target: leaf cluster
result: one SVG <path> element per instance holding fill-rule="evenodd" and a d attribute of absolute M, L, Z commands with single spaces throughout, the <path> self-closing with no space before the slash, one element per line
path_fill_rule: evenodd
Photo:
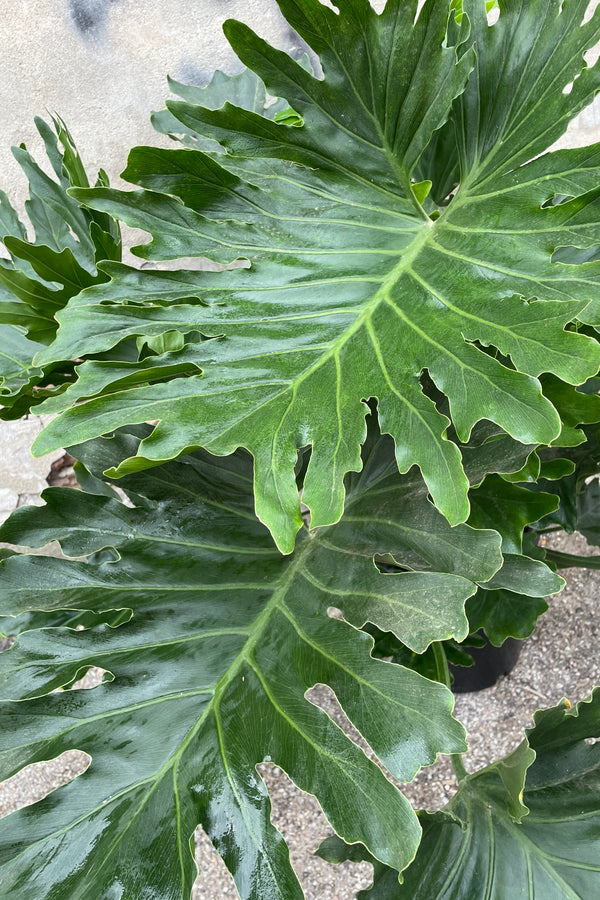
<path fill-rule="evenodd" d="M 600 884 L 597 860 L 599 696 L 537 713 L 522 745 L 507 757 L 467 777 L 459 758 L 466 748 L 464 729 L 454 716 L 447 662 L 465 665 L 481 631 L 492 644 L 527 637 L 563 583 L 555 566 L 583 562 L 545 550 L 538 538 L 550 529 L 579 530 L 598 544 L 600 260 L 599 147 L 549 150 L 600 87 L 600 68 L 583 57 L 600 38 L 600 14 L 583 21 L 588 2 L 389 0 L 378 14 L 366 0 L 277 0 L 311 54 L 295 61 L 238 22 L 226 22 L 225 33 L 247 69 L 233 78 L 218 72 L 206 88 L 170 83 L 176 97 L 152 121 L 176 146 L 133 148 L 124 175 L 136 190 L 113 190 L 102 172 L 92 187 L 63 121 L 38 122 L 53 177 L 22 147 L 14 151 L 30 182 L 29 233 L 2 193 L 0 223 L 7 256 L 0 264 L 0 416 L 12 419 L 32 410 L 54 416 L 33 447 L 38 454 L 69 444 L 81 489 L 50 488 L 39 507 L 18 509 L 0 529 L 0 541 L 35 548 L 58 540 L 62 558 L 4 552 L 0 567 L 0 631 L 18 639 L 0 658 L 0 778 L 75 747 L 91 755 L 90 767 L 70 785 L 0 822 L 0 886 L 10 898 L 189 897 L 195 874 L 190 841 L 200 823 L 227 865 L 243 900 L 302 899 L 284 840 L 271 821 L 269 795 L 256 766 L 272 760 L 303 790 L 316 796 L 336 833 L 320 851 L 328 860 L 368 859 L 375 868 L 367 899 L 521 896 L 594 897 Z M 453 755 L 460 788 L 442 813 L 415 813 L 398 787 L 441 754 Z M 315 685 L 329 686 L 371 754 L 318 707 L 310 692 Z M 152 239 L 132 251 L 146 262 L 137 268 L 121 261 L 120 222 L 144 230 Z M 80 691 L 77 680 L 94 665 L 106 672 L 98 688 Z"/>

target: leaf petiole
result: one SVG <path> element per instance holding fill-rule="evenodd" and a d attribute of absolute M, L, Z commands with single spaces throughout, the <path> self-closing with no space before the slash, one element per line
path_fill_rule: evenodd
<path fill-rule="evenodd" d="M 433 642 L 432 647 L 436 664 L 437 680 L 446 685 L 450 690 L 451 684 L 450 674 L 446 654 L 441 642 Z M 453 770 L 459 784 L 468 774 L 462 759 L 462 754 L 451 754 L 450 756 Z"/>

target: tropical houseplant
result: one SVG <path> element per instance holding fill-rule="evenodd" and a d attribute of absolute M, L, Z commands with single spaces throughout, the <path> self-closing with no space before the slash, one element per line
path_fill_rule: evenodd
<path fill-rule="evenodd" d="M 465 660 L 459 644 L 481 627 L 494 643 L 528 635 L 562 582 L 534 533 L 559 525 L 596 535 L 598 395 L 600 300 L 598 147 L 547 151 L 600 87 L 600 70 L 582 56 L 600 39 L 599 15 L 584 23 L 587 0 L 503 0 L 494 22 L 484 2 L 390 0 L 379 14 L 364 0 L 338 0 L 335 10 L 315 0 L 278 0 L 281 10 L 314 55 L 297 62 L 234 21 L 225 33 L 247 69 L 233 79 L 218 73 L 206 89 L 171 84 L 180 98 L 154 117 L 156 126 L 182 143 L 173 149 L 134 148 L 124 176 L 140 190 L 114 191 L 102 172 L 92 188 L 63 122 L 38 123 L 55 177 L 43 173 L 23 146 L 16 151 L 31 183 L 29 234 L 3 195 L 0 206 L 7 259 L 0 265 L 4 418 L 34 410 L 57 414 L 33 446 L 36 454 L 69 445 L 82 490 L 48 489 L 43 508 L 18 509 L 0 529 L 0 541 L 33 547 L 58 539 L 65 559 L 3 551 L 0 580 L 0 628 L 18 641 L 0 656 L 2 777 L 76 747 L 92 757 L 87 772 L 38 803 L 0 822 L 0 895 L 15 898 L 187 898 L 196 874 L 190 844 L 196 825 L 204 827 L 247 900 L 303 897 L 283 839 L 271 822 L 269 796 L 256 766 L 272 759 L 304 790 L 316 795 L 337 835 L 320 850 L 328 859 L 370 858 L 376 873 L 368 898 L 595 897 L 599 888 L 600 694 L 539 713 L 518 750 L 477 774 L 464 772 L 465 732 L 454 716 L 446 659 Z M 452 755 L 460 787 L 446 811 L 417 814 L 384 772 L 405 783 L 442 753 Z M 147 231 L 153 239 L 133 251 L 152 264 L 193 257 L 222 264 L 215 273 L 187 264 L 137 268 L 121 263 L 118 220 Z M 315 684 L 329 685 L 381 768 L 306 695 Z M 91 665 L 105 669 L 104 683 L 88 692 L 71 687 Z"/>

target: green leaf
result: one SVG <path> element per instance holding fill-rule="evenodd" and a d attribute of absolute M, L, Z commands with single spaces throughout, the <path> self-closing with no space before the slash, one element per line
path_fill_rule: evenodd
<path fill-rule="evenodd" d="M 425 200 L 429 194 L 432 186 L 432 181 L 427 180 L 417 183 L 413 183 L 412 190 L 418 202 L 422 205 L 424 204 Z"/>
<path fill-rule="evenodd" d="M 29 386 L 36 381 L 39 370 L 34 369 L 31 362 L 36 352 L 40 349 L 40 345 L 33 342 L 26 338 L 22 332 L 13 325 L 0 324 L 0 400 L 3 406 L 12 405 L 15 397 L 24 386 Z"/>
<path fill-rule="evenodd" d="M 596 545 L 600 545 L 600 484 L 597 479 L 593 479 L 577 497 L 577 530 L 582 533 L 589 543 Z"/>
<path fill-rule="evenodd" d="M 564 586 L 564 580 L 541 561 L 520 555 L 505 554 L 503 566 L 483 587 L 492 590 L 501 588 L 506 590 L 521 591 L 531 596 L 541 597 L 560 592 Z"/>
<path fill-rule="evenodd" d="M 231 152 L 241 156 L 270 155 L 320 167 L 324 161 L 333 162 L 333 147 L 317 140 L 317 132 L 326 133 L 333 127 L 332 138 L 338 137 L 336 168 L 359 173 L 361 179 L 373 174 L 378 183 L 389 181 L 396 193 L 398 178 L 405 179 L 415 166 L 436 129 L 447 119 L 450 101 L 459 94 L 474 63 L 473 51 L 464 44 L 468 37 L 468 21 L 458 37 L 459 49 L 446 43 L 449 9 L 446 0 L 429 0 L 425 13 L 417 18 L 417 2 L 390 2 L 379 17 L 364 0 L 344 2 L 342 16 L 319 3 L 298 3 L 282 0 L 278 4 L 291 26 L 319 56 L 325 78 L 317 79 L 284 53 L 275 50 L 242 23 L 231 20 L 225 23 L 224 32 L 241 61 L 260 76 L 270 93 L 287 99 L 309 128 L 287 130 L 284 139 L 272 124 L 245 115 L 232 134 L 230 126 L 231 104 L 218 111 L 191 109 L 176 101 L 167 105 L 179 119 L 195 126 L 200 122 Z M 340 96 L 356 99 L 352 113 L 349 103 L 340 108 Z M 283 144 L 282 151 L 269 147 L 274 138 Z"/>
<path fill-rule="evenodd" d="M 555 495 L 544 492 L 534 492 L 524 486 L 508 483 L 501 477 L 493 474 L 487 476 L 480 486 L 471 491 L 470 496 L 472 509 L 469 522 L 473 527 L 480 528 L 494 527 L 502 536 L 504 553 L 521 554 L 523 545 L 523 535 L 525 527 L 544 517 L 558 508 L 558 499 Z"/>
<path fill-rule="evenodd" d="M 27 336 L 35 342 L 46 344 L 52 342 L 57 326 L 54 314 L 85 287 L 106 280 L 106 276 L 95 268 L 98 259 L 120 259 L 120 232 L 115 220 L 103 213 L 83 209 L 79 203 L 66 194 L 69 187 L 89 187 L 88 179 L 71 136 L 61 119 L 52 117 L 53 128 L 41 119 L 36 119 L 36 125 L 43 140 L 50 165 L 59 181 L 54 179 L 37 164 L 24 146 L 14 148 L 14 153 L 29 182 L 30 198 L 25 204 L 35 235 L 35 241 L 29 239 L 25 228 L 19 220 L 6 195 L 0 193 L 0 238 L 12 258 L 0 264 L 0 322 L 27 329 Z"/>
<path fill-rule="evenodd" d="M 454 798 L 441 813 L 420 815 L 425 834 L 416 859 L 405 874 L 404 883 L 398 885 L 398 874 L 375 861 L 375 878 L 372 887 L 357 894 L 358 900 L 399 900 L 421 898 L 431 900 L 478 900 L 489 897 L 551 898 L 557 900 L 595 897 L 600 889 L 600 793 L 599 788 L 600 754 L 600 688 L 571 710 L 568 701 L 534 714 L 534 727 L 527 730 L 527 738 L 512 754 L 463 780 Z M 356 861 L 373 858 L 359 846 L 345 848 L 338 838 L 330 838 L 321 849 L 321 855 L 336 863 L 348 858 Z"/>
<path fill-rule="evenodd" d="M 217 69 L 207 87 L 182 84 L 168 77 L 169 89 L 176 95 L 190 103 L 197 104 L 210 109 L 217 109 L 228 102 L 243 109 L 255 112 L 273 119 L 287 108 L 285 101 L 269 99 L 263 82 L 252 70 L 246 68 L 236 76 L 229 76 Z M 152 113 L 152 124 L 159 133 L 167 134 L 186 145 L 201 149 L 216 150 L 219 146 L 214 140 L 204 137 L 194 129 L 185 125 L 166 109 Z M 312 71 L 308 57 L 304 56 L 299 62 L 307 71 Z"/>
<path fill-rule="evenodd" d="M 571 475 L 575 472 L 576 467 L 575 463 L 571 460 L 560 458 L 554 458 L 556 459 L 541 460 L 540 477 L 549 481 L 559 481 Z"/>
<path fill-rule="evenodd" d="M 570 120 L 589 104 L 600 87 L 600 66 L 586 66 L 583 54 L 598 40 L 599 16 L 597 11 L 589 22 L 582 24 L 588 5 L 584 0 L 560 4 L 554 0 L 529 0 L 526 5 L 516 0 L 506 0 L 498 4 L 501 13 L 493 27 L 489 27 L 484 5 L 476 0 L 463 4 L 471 20 L 471 32 L 477 47 L 475 71 L 454 111 L 461 162 L 469 183 L 487 184 L 489 188 L 496 187 L 505 175 L 547 150 L 565 131 Z M 571 196 L 581 193 L 580 173 L 576 170 L 565 174 L 565 179 L 548 194 L 561 193 Z M 585 159 L 585 152 L 563 151 L 573 159 Z M 497 65 L 499 59 L 504 62 L 500 70 Z"/>
<path fill-rule="evenodd" d="M 523 639 L 530 636 L 536 625 L 537 619 L 548 610 L 548 605 L 541 596 L 533 596 L 504 589 L 493 590 L 480 588 L 475 595 L 468 599 L 466 609 L 470 630 L 475 631 L 483 629 L 491 643 L 496 646 L 501 646 L 508 637 Z"/>
<path fill-rule="evenodd" d="M 499 647 L 509 636 L 522 639 L 530 635 L 538 619 L 548 608 L 543 598 L 561 590 L 564 584 L 542 561 L 530 558 L 532 548 L 524 547 L 525 528 L 554 514 L 559 501 L 555 495 L 508 482 L 504 478 L 493 474 L 487 476 L 480 485 L 470 492 L 472 512 L 468 522 L 475 528 L 493 527 L 501 534 L 504 557 L 503 567 L 468 600 L 466 608 L 471 633 L 483 628 L 492 643 Z M 540 464 L 540 458 L 536 458 L 536 469 Z M 554 489 L 553 483 L 546 486 Z"/>
<path fill-rule="evenodd" d="M 535 445 L 525 445 L 517 441 L 505 432 L 487 421 L 478 423 L 473 430 L 468 444 L 464 444 L 460 447 L 465 469 L 469 474 L 470 484 L 474 487 L 480 486 L 487 474 L 499 471 L 503 474 L 518 472 L 525 466 L 530 455 L 535 449 Z"/>
<path fill-rule="evenodd" d="M 43 140 L 49 163 L 59 181 L 54 180 L 38 166 L 23 146 L 15 151 L 30 182 L 30 200 L 25 204 L 36 236 L 32 242 L 6 196 L 0 192 L 0 237 L 11 258 L 0 263 L 0 330 L 3 350 L 0 354 L 0 417 L 5 419 L 19 418 L 74 377 L 74 365 L 51 364 L 40 368 L 33 364 L 33 358 L 43 345 L 52 341 L 58 326 L 54 314 L 85 287 L 107 279 L 94 265 L 99 258 L 120 259 L 120 234 L 117 222 L 105 214 L 82 209 L 66 192 L 70 186 L 88 186 L 88 180 L 72 139 L 62 120 L 53 116 L 53 128 L 41 119 L 36 119 L 37 128 Z"/>
<path fill-rule="evenodd" d="M 193 345 L 188 345 L 180 350 L 170 351 L 148 356 L 141 360 L 125 361 L 102 360 L 89 362 L 83 367 L 75 367 L 77 372 L 81 373 L 78 379 L 59 394 L 44 401 L 38 410 L 45 414 L 58 412 L 70 408 L 72 404 L 108 387 L 113 391 L 118 391 L 135 385 L 151 383 L 156 380 L 165 380 L 170 377 L 179 377 L 199 372 L 199 350 Z M 158 345 L 162 337 L 156 340 Z"/>
<path fill-rule="evenodd" d="M 445 0 L 429 0 L 417 15 L 417 4 L 390 0 L 379 16 L 364 0 L 345 0 L 339 13 L 314 0 L 279 0 L 289 23 L 320 57 L 324 75 L 320 79 L 238 23 L 227 23 L 226 33 L 243 62 L 255 71 L 270 94 L 283 98 L 302 120 L 295 128 L 267 117 L 260 105 L 227 103 L 216 108 L 193 88 L 189 98 L 167 104 L 185 127 L 219 142 L 226 151 L 134 149 L 125 176 L 144 189 L 128 193 L 100 188 L 70 192 L 78 201 L 150 233 L 153 240 L 135 251 L 152 260 L 201 255 L 222 264 L 247 259 L 251 267 L 216 272 L 151 272 L 104 264 L 112 283 L 82 293 L 61 313 L 58 340 L 37 358 L 38 364 L 104 352 L 126 338 L 176 331 L 218 338 L 204 343 L 198 375 L 125 390 L 110 389 L 65 412 L 37 439 L 36 454 L 64 443 L 65 430 L 79 443 L 125 424 L 159 421 L 136 459 L 123 463 L 121 475 L 201 446 L 220 456 L 245 446 L 255 458 L 256 510 L 284 552 L 290 552 L 301 521 L 294 472 L 299 449 L 313 447 L 303 493 L 315 526 L 337 522 L 343 510 L 345 473 L 359 469 L 367 399 L 377 398 L 381 427 L 395 438 L 399 471 L 419 465 L 435 504 L 453 524 L 468 517 L 467 485 L 457 447 L 448 438 L 448 420 L 422 390 L 427 376 L 447 398 L 449 417 L 462 443 L 480 420 L 491 420 L 523 444 L 546 444 L 558 438 L 562 426 L 554 405 L 542 394 L 537 377 L 546 372 L 572 386 L 597 373 L 600 348 L 594 337 L 564 328 L 600 296 L 599 263 L 567 264 L 555 259 L 556 247 L 597 242 L 599 147 L 554 152 L 537 159 L 598 87 L 597 67 L 584 69 L 583 53 L 600 37 L 598 16 L 581 26 L 585 3 L 506 2 L 494 27 L 488 27 L 483 4 L 470 4 L 457 24 Z M 440 198 L 439 178 L 450 184 L 460 159 L 464 175 L 454 198 Z M 428 181 L 441 207 L 423 195 Z M 560 192 L 571 198 L 559 204 L 545 203 Z M 561 89 L 576 78 L 570 95 Z"/>
<path fill-rule="evenodd" d="M 502 478 L 510 483 L 529 482 L 536 482 L 540 475 L 541 469 L 541 462 L 537 453 L 533 452 L 529 457 L 524 467 L 516 473 L 503 474 Z"/>
<path fill-rule="evenodd" d="M 569 533 L 580 530 L 590 525 L 594 514 L 595 496 L 597 480 L 591 476 L 597 476 L 600 469 L 600 448 L 598 442 L 598 428 L 596 424 L 584 426 L 579 432 L 586 440 L 571 448 L 548 448 L 540 451 L 542 462 L 542 476 L 537 483 L 526 485 L 529 490 L 537 492 L 550 491 L 558 497 L 560 505 L 555 511 L 550 511 L 532 526 L 539 532 L 558 525 Z M 566 464 L 571 469 L 570 473 L 565 472 L 558 481 L 548 479 L 555 477 L 554 469 L 557 465 L 562 469 Z M 582 527 L 580 516 L 586 520 Z M 590 499 L 585 499 L 588 494 Z"/>
<path fill-rule="evenodd" d="M 585 385 L 579 390 L 549 375 L 543 377 L 543 391 L 545 395 L 559 412 L 561 417 L 562 427 L 560 436 L 553 443 L 553 447 L 574 447 L 585 442 L 587 435 L 582 426 L 600 422 L 600 400 L 596 379 L 590 379 L 590 383 Z"/>
<path fill-rule="evenodd" d="M 21 238 L 26 238 L 26 229 L 20 220 L 9 199 L 4 191 L 0 191 L 0 232 L 3 236 L 10 235 Z"/>
<path fill-rule="evenodd" d="M 189 837 L 200 822 L 231 869 L 242 898 L 301 898 L 283 841 L 270 822 L 268 794 L 254 767 L 271 758 L 304 790 L 316 794 L 333 827 L 349 841 L 360 841 L 387 864 L 403 869 L 415 854 L 421 832 L 411 806 L 366 756 L 304 695 L 314 684 L 330 684 L 348 716 L 390 773 L 404 781 L 442 752 L 462 752 L 465 732 L 451 715 L 453 700 L 446 688 L 409 670 L 371 657 L 372 638 L 352 626 L 367 621 L 394 631 L 404 644 L 421 653 L 432 640 L 466 636 L 465 599 L 475 591 L 474 579 L 489 579 L 501 564 L 498 534 L 449 524 L 430 502 L 418 473 L 398 475 L 392 440 L 370 429 L 362 473 L 348 479 L 346 512 L 339 524 L 301 535 L 295 554 L 283 558 L 252 513 L 252 463 L 243 452 L 220 461 L 204 451 L 121 480 L 135 508 L 103 494 L 54 487 L 44 492 L 45 508 L 19 508 L 0 529 L 0 539 L 34 546 L 57 538 L 68 557 L 87 555 L 88 561 L 14 555 L 2 563 L 0 598 L 3 612 L 25 623 L 13 648 L 1 655 L 0 776 L 4 779 L 28 764 L 76 747 L 93 756 L 87 773 L 33 807 L 0 822 L 0 868 L 3 888 L 14 897 L 50 898 L 57 892 L 108 894 L 118 886 L 133 897 L 143 889 L 173 899 L 186 894 L 195 876 Z M 134 452 L 141 435 L 123 432 L 77 449 L 93 486 L 101 470 Z M 111 673 L 95 690 L 51 693 L 72 683 L 93 664 Z M 421 567 L 396 574 L 381 573 L 373 562 L 379 550 Z M 394 730 L 381 729 L 381 722 L 394 720 Z M 342 619 L 327 614 L 331 607 L 341 610 Z M 154 865 L 159 847 L 163 865 Z"/>
<path fill-rule="evenodd" d="M 304 124 L 304 120 L 290 107 L 283 109 L 276 113 L 273 119 L 277 124 L 282 124 L 293 127 L 302 127 Z"/>

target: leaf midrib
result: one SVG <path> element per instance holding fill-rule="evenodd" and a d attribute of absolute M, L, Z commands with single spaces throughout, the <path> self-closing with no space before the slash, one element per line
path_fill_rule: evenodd
<path fill-rule="evenodd" d="M 150 790 L 141 803 L 144 804 L 165 775 L 171 770 L 173 779 L 177 778 L 178 767 L 185 751 L 210 716 L 214 715 L 219 729 L 220 721 L 218 713 L 218 705 L 223 693 L 232 682 L 243 663 L 253 666 L 250 655 L 254 647 L 266 629 L 275 610 L 283 607 L 281 600 L 296 573 L 296 568 L 300 566 L 303 558 L 311 549 L 311 541 L 306 541 L 305 545 L 290 563 L 282 580 L 263 610 L 256 619 L 252 628 L 248 629 L 250 636 L 242 650 L 219 680 L 214 689 L 197 690 L 191 693 L 212 693 L 212 700 L 208 702 L 204 711 L 177 749 L 156 773 L 134 785 L 135 790 L 145 783 L 150 783 Z M 142 704 L 151 706 L 155 703 L 171 699 L 179 699 L 180 693 L 175 696 L 153 698 Z M 90 815 L 89 810 L 85 815 L 60 830 L 66 833 Z M 127 793 L 132 787 L 126 787 L 117 797 Z M 78 727 L 82 723 L 78 722 L 65 731 Z M 228 771 L 226 758 L 223 759 L 224 768 Z M 141 704 L 135 704 L 133 708 L 137 709 Z M 236 791 L 236 786 L 232 783 L 232 789 Z M 104 718 L 103 713 L 96 718 Z"/>
<path fill-rule="evenodd" d="M 273 394 L 269 394 L 266 400 L 258 402 L 250 411 L 243 414 L 240 418 L 245 418 L 249 415 L 254 414 L 263 406 L 269 404 L 277 397 L 288 393 L 291 383 L 295 394 L 302 383 L 310 377 L 331 359 L 338 359 L 342 347 L 362 328 L 364 324 L 369 322 L 376 310 L 381 304 L 387 302 L 391 288 L 409 268 L 413 260 L 421 251 L 431 237 L 438 223 L 429 220 L 421 226 L 416 236 L 398 262 L 390 272 L 381 282 L 380 287 L 371 299 L 366 302 L 351 326 L 341 333 L 339 337 L 331 343 L 328 350 L 314 363 L 295 377 L 285 382 L 280 391 Z M 219 435 L 221 439 L 232 429 L 240 423 L 238 418 L 233 423 L 222 430 Z M 248 386 L 244 385 L 239 390 L 246 390 Z"/>

